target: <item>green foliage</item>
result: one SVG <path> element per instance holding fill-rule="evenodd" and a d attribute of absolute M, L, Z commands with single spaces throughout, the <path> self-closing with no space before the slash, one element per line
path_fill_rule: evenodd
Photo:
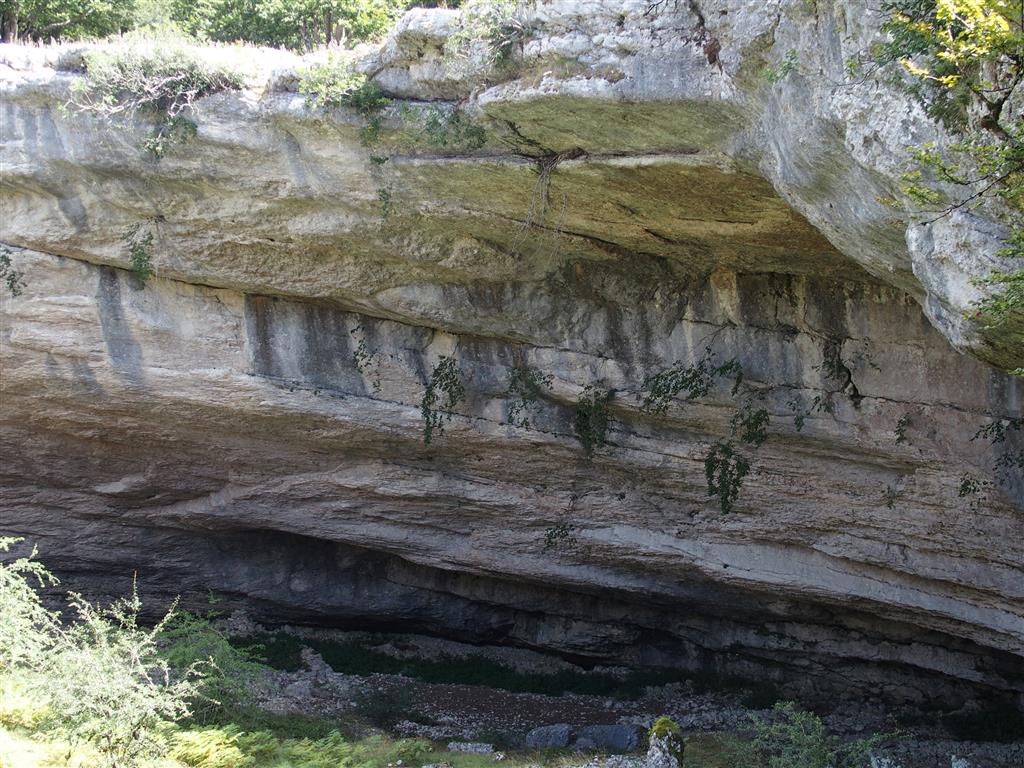
<path fill-rule="evenodd" d="M 596 449 L 605 445 L 610 418 L 608 410 L 608 405 L 614 397 L 614 392 L 596 388 L 592 385 L 587 385 L 577 401 L 574 419 L 574 434 L 583 447 L 585 455 L 589 458 L 593 456 Z"/>
<path fill-rule="evenodd" d="M 174 734 L 169 756 L 193 768 L 383 768 L 388 765 L 416 763 L 429 751 L 429 745 L 422 740 L 408 739 L 394 741 L 377 736 L 355 743 L 336 730 L 311 738 L 282 738 L 279 734 L 265 730 L 245 731 L 233 725 L 182 730 Z"/>
<path fill-rule="evenodd" d="M 311 50 L 322 45 L 349 45 L 381 37 L 392 25 L 406 6 L 405 0 L 171 0 L 171 19 L 189 33 L 201 39 L 227 42 L 242 40 L 262 45 L 299 50 Z"/>
<path fill-rule="evenodd" d="M 878 736 L 846 742 L 828 732 L 823 721 L 814 714 L 799 709 L 791 701 L 775 704 L 771 717 L 751 716 L 749 741 L 733 740 L 729 747 L 731 768 L 860 768 L 867 763 L 870 753 L 890 737 Z"/>
<path fill-rule="evenodd" d="M 47 653 L 52 648 L 59 624 L 57 614 L 43 606 L 38 589 L 55 586 L 60 582 L 36 559 L 37 551 L 34 546 L 28 555 L 20 557 L 8 563 L 0 562 L 0 676 L 18 668 L 34 669 L 44 662 Z M 24 539 L 0 536 L 0 552 L 7 552 Z"/>
<path fill-rule="evenodd" d="M 732 441 L 721 441 L 713 446 L 704 463 L 706 481 L 709 495 L 717 497 L 720 510 L 724 513 L 731 513 L 744 479 L 750 471 L 749 461 L 741 455 L 737 454 Z"/>
<path fill-rule="evenodd" d="M 427 108 L 415 108 L 403 106 L 400 113 L 403 119 L 418 126 L 418 131 L 414 139 L 415 143 L 423 143 L 431 147 L 467 150 L 472 151 L 484 146 L 487 139 L 486 129 L 476 123 L 461 109 L 446 110 L 435 106 Z"/>
<path fill-rule="evenodd" d="M 911 423 L 911 418 L 909 414 L 903 414 L 897 421 L 894 431 L 894 435 L 896 444 L 904 444 L 907 440 L 907 430 Z"/>
<path fill-rule="evenodd" d="M 891 485 L 887 485 L 883 493 L 883 499 L 885 504 L 888 509 L 894 509 L 899 496 L 897 489 Z"/>
<path fill-rule="evenodd" d="M 993 207 L 1011 228 L 1010 238 L 1001 256 L 1024 258 L 1024 122 L 1018 110 L 1008 109 L 1012 95 L 1024 80 L 1024 4 L 1019 0 L 887 0 L 882 7 L 888 18 L 882 28 L 888 39 L 874 48 L 873 55 L 878 64 L 899 62 L 910 77 L 910 91 L 918 97 L 928 114 L 958 135 L 956 140 L 942 145 L 924 144 L 913 152 L 918 167 L 905 175 L 903 191 L 915 206 L 926 209 L 941 208 L 940 216 L 962 207 L 972 207 L 995 199 L 1003 205 Z M 997 270 L 978 283 L 1003 289 L 976 303 L 973 318 L 986 330 L 1012 334 L 1011 339 L 1024 338 L 1024 270 Z M 954 193 L 953 202 L 947 202 L 950 188 Z"/>
<path fill-rule="evenodd" d="M 406 0 L 6 0 L 2 7 L 4 42 L 19 38 L 35 40 L 54 38 L 69 40 L 106 37 L 136 29 L 176 29 L 199 40 L 228 42 L 241 41 L 296 50 L 308 50 L 325 45 L 349 45 L 381 37 L 407 7 Z"/>
<path fill-rule="evenodd" d="M 988 424 L 978 429 L 972 437 L 971 441 L 980 439 L 988 441 L 993 447 L 1000 446 L 1001 450 L 993 465 L 997 476 L 1005 483 L 1010 479 L 1011 475 L 1018 474 L 1024 470 L 1024 449 L 1016 449 L 1006 445 L 1009 434 L 1024 430 L 1024 418 L 1014 417 L 1015 418 L 995 419 Z"/>
<path fill-rule="evenodd" d="M 240 74 L 223 65 L 211 64 L 191 49 L 183 39 L 169 35 L 156 36 L 134 36 L 114 48 L 89 50 L 83 54 L 87 74 L 73 82 L 69 105 L 78 110 L 108 118 L 130 119 L 139 113 L 157 121 L 154 134 L 143 148 L 159 159 L 171 144 L 182 142 L 195 135 L 195 125 L 183 115 L 197 99 L 217 92 L 241 88 L 244 82 Z"/>
<path fill-rule="evenodd" d="M 433 369 L 421 402 L 421 411 L 424 421 L 423 439 L 425 445 L 430 445 L 435 433 L 443 434 L 445 422 L 450 420 L 454 409 L 465 397 L 465 390 L 455 358 L 450 356 L 441 356 Z"/>
<path fill-rule="evenodd" d="M 654 722 L 648 733 L 649 738 L 652 737 L 664 738 L 670 735 L 681 737 L 682 733 L 680 726 L 671 718 L 667 716 L 660 716 Z"/>
<path fill-rule="evenodd" d="M 160 656 L 158 643 L 162 633 L 175 614 L 173 609 L 154 627 L 145 630 L 139 623 L 140 602 L 134 587 L 131 596 L 114 602 L 108 609 L 93 605 L 72 592 L 68 600 L 77 617 L 74 623 L 62 627 L 48 656 L 45 669 L 35 678 L 49 705 L 46 725 L 61 732 L 74 742 L 88 742 L 97 748 L 111 768 L 123 768 L 136 765 L 144 758 L 157 756 L 166 752 L 166 739 L 161 725 L 190 716 L 189 702 L 200 695 L 198 681 L 202 674 L 202 664 L 198 662 L 172 672 L 165 659 Z"/>
<path fill-rule="evenodd" d="M 460 29 L 445 41 L 445 57 L 454 68 L 465 70 L 476 69 L 506 69 L 510 67 L 516 52 L 527 38 L 529 30 L 517 14 L 520 3 L 516 0 L 470 0 L 463 7 Z"/>
<path fill-rule="evenodd" d="M 1003 287 L 1003 291 L 986 296 L 974 303 L 974 317 L 985 330 L 994 330 L 1006 327 L 1016 318 L 1019 320 L 1024 314 L 1024 270 L 1009 272 L 995 270 L 986 277 L 977 281 L 978 284 Z"/>
<path fill-rule="evenodd" d="M 763 402 L 767 392 L 755 390 L 744 382 L 744 372 L 741 364 L 733 358 L 719 365 L 711 348 L 707 347 L 702 357 L 688 366 L 679 361 L 666 370 L 645 378 L 643 388 L 644 394 L 641 409 L 648 413 L 665 414 L 672 401 L 681 395 L 688 402 L 708 395 L 719 378 L 732 379 L 731 395 L 735 397 L 744 389 L 743 399 L 730 420 L 730 438 L 714 444 L 704 463 L 708 494 L 717 498 L 720 510 L 724 513 L 730 512 L 750 468 L 749 460 L 737 452 L 735 441 L 756 449 L 767 442 L 771 416 Z M 806 414 L 799 410 L 794 399 L 789 402 L 796 412 L 795 419 L 797 430 L 802 430 Z"/>
<path fill-rule="evenodd" d="M 795 49 L 789 49 L 786 53 L 784 59 L 776 66 L 768 66 L 763 70 L 762 75 L 769 83 L 774 84 L 780 82 L 797 69 L 799 63 L 797 53 Z"/>
<path fill-rule="evenodd" d="M 958 484 L 958 497 L 967 501 L 969 510 L 973 511 L 977 510 L 985 498 L 988 490 L 992 487 L 992 483 L 986 480 L 979 479 L 974 475 L 968 472 L 961 475 Z"/>
<path fill-rule="evenodd" d="M 543 375 L 534 368 L 522 366 L 518 366 L 510 369 L 508 386 L 505 396 L 509 403 L 507 415 L 508 423 L 523 428 L 529 428 L 530 422 L 527 413 L 531 405 L 535 403 L 543 397 L 545 389 L 549 387 L 554 378 L 551 374 Z"/>
<path fill-rule="evenodd" d="M 381 187 L 377 191 L 378 203 L 379 203 L 382 220 L 387 221 L 388 218 L 392 209 L 392 195 L 389 189 Z"/>
<path fill-rule="evenodd" d="M 12 253 L 10 249 L 0 246 L 0 279 L 6 286 L 9 293 L 14 297 L 20 296 L 26 284 L 24 281 L 22 273 L 14 268 L 11 259 Z"/>
<path fill-rule="evenodd" d="M 673 719 L 667 716 L 660 716 L 654 722 L 648 733 L 648 741 L 652 742 L 656 739 L 661 740 L 664 747 L 666 747 L 681 765 L 683 764 L 684 744 L 681 727 Z"/>
<path fill-rule="evenodd" d="M 365 339 L 360 339 L 352 355 L 353 363 L 357 371 L 365 378 L 369 378 L 374 391 L 381 391 L 380 364 L 377 353 L 370 351 Z M 362 326 L 359 326 L 350 333 L 355 334 L 362 331 Z"/>
<path fill-rule="evenodd" d="M 407 687 L 392 687 L 381 690 L 372 690 L 361 692 L 355 697 L 356 711 L 375 725 L 384 728 L 391 728 L 403 720 L 416 720 L 418 716 L 415 709 L 413 696 Z"/>
<path fill-rule="evenodd" d="M 257 674 L 262 667 L 255 660 L 254 649 L 233 644 L 226 633 L 213 623 L 212 617 L 181 610 L 169 617 L 159 639 L 159 646 L 162 657 L 172 669 L 187 669 L 198 663 L 204 663 L 204 674 L 197 686 L 197 696 L 189 701 L 193 720 L 202 723 L 213 721 L 223 710 L 240 706 L 257 685 Z"/>
<path fill-rule="evenodd" d="M 378 86 L 363 75 L 352 70 L 350 62 L 343 58 L 332 55 L 326 63 L 308 68 L 300 71 L 299 92 L 311 97 L 323 109 L 346 107 L 354 110 L 365 122 L 359 135 L 364 146 L 370 146 L 378 140 L 383 123 L 383 112 L 391 103 Z"/>
<path fill-rule="evenodd" d="M 577 540 L 574 534 L 576 527 L 575 525 L 561 523 L 546 529 L 544 536 L 544 544 L 543 551 L 546 552 L 568 549 L 576 545 Z"/>
<path fill-rule="evenodd" d="M 770 415 L 764 407 L 757 407 L 755 398 L 750 398 L 735 413 L 730 422 L 733 433 L 740 441 L 755 448 L 761 447 L 767 439 L 770 420 Z"/>
<path fill-rule="evenodd" d="M 144 288 L 146 283 L 153 273 L 151 251 L 154 239 L 152 232 L 141 233 L 141 224 L 137 224 L 128 229 L 123 239 L 128 249 L 130 266 L 139 287 Z"/>
<path fill-rule="evenodd" d="M 350 675 L 397 674 L 430 683 L 477 685 L 521 693 L 532 693 L 557 696 L 565 693 L 634 699 L 642 698 L 647 687 L 687 681 L 697 693 L 716 691 L 749 691 L 749 681 L 708 671 L 690 672 L 675 668 L 653 668 L 630 671 L 622 675 L 569 668 L 553 673 L 523 672 L 485 657 L 475 656 L 458 657 L 443 655 L 431 658 L 399 657 L 368 647 L 367 642 L 302 639 L 279 633 L 270 637 L 260 637 L 257 653 L 264 662 L 281 669 L 292 670 L 298 668 L 302 646 L 307 646 L 316 651 L 334 671 Z M 770 688 L 760 684 L 761 697 L 768 695 Z"/>
<path fill-rule="evenodd" d="M 159 652 L 159 642 L 174 613 L 173 609 L 153 627 L 145 630 L 138 621 L 141 604 L 134 587 L 130 598 L 117 600 L 108 609 L 92 604 L 73 592 L 67 597 L 75 621 L 61 623 L 57 614 L 43 607 L 37 590 L 56 585 L 56 580 L 35 559 L 35 549 L 30 555 L 0 566 L 0 674 L 7 683 L 13 680 L 32 692 L 40 711 L 38 727 L 93 746 L 110 768 L 131 768 L 144 759 L 165 753 L 165 724 L 190 716 L 189 702 L 200 696 L 199 682 L 206 664 L 197 660 L 173 671 Z M 0 551 L 7 551 L 18 539 L 0 539 Z"/>
<path fill-rule="evenodd" d="M 5 0 L 0 9 L 3 28 L 3 42 L 13 42 L 19 40 L 45 41 L 52 38 L 63 39 L 75 39 L 103 37 L 124 32 L 132 28 L 136 3 L 132 0 Z"/>
<path fill-rule="evenodd" d="M 688 365 L 678 361 L 669 368 L 656 374 L 645 377 L 643 388 L 645 394 L 641 407 L 644 412 L 660 415 L 664 415 L 672 401 L 682 394 L 685 401 L 691 401 L 708 395 L 717 378 L 733 378 L 732 395 L 736 394 L 743 380 L 743 369 L 734 358 L 717 365 L 711 348 L 707 347 L 703 356 L 695 363 Z"/>

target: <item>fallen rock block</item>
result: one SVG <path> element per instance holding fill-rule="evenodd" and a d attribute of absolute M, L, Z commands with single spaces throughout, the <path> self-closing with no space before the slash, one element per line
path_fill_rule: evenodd
<path fill-rule="evenodd" d="M 643 730 L 636 725 L 595 725 L 585 727 L 580 730 L 574 746 L 581 749 L 601 749 L 618 752 L 627 752 L 639 749 L 643 740 Z"/>
<path fill-rule="evenodd" d="M 573 734 L 571 726 L 567 724 L 557 724 L 553 725 L 537 727 L 528 732 L 525 738 L 525 747 L 533 749 L 556 748 L 564 748 L 569 746 Z"/>

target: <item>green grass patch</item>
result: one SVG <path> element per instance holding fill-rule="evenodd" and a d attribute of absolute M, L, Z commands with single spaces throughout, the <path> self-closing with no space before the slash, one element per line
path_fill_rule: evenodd
<path fill-rule="evenodd" d="M 653 668 L 629 671 L 623 675 L 574 669 L 564 669 L 554 673 L 526 673 L 479 656 L 462 657 L 444 656 L 435 659 L 399 658 L 372 648 L 368 642 L 303 639 L 282 633 L 258 637 L 255 654 L 261 662 L 278 670 L 295 671 L 302 667 L 301 648 L 306 646 L 316 651 L 333 670 L 340 673 L 356 675 L 385 674 L 400 675 L 431 683 L 477 685 L 515 692 L 558 696 L 566 693 L 634 700 L 642 696 L 646 688 L 673 682 L 690 682 L 697 693 L 724 691 L 744 693 L 744 704 L 756 708 L 768 708 L 781 698 L 773 686 L 707 671 L 692 673 L 670 668 Z"/>

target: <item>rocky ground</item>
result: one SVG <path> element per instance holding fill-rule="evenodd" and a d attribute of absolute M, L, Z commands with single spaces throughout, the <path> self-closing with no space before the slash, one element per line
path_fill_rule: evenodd
<path fill-rule="evenodd" d="M 614 754 L 639 755 L 646 747 L 646 733 L 658 716 L 670 715 L 697 746 L 724 733 L 742 731 L 752 715 L 770 717 L 770 707 L 754 709 L 748 706 L 750 690 L 699 692 L 691 681 L 648 686 L 638 698 L 573 694 L 545 695 L 474 685 L 429 682 L 405 675 L 385 673 L 351 674 L 335 671 L 314 649 L 302 647 L 302 668 L 294 671 L 268 671 L 257 694 L 259 705 L 274 712 L 345 716 L 364 711 L 368 703 L 386 701 L 409 710 L 389 728 L 395 733 L 447 743 L 449 749 L 493 754 L 499 763 L 506 751 L 525 748 L 565 748 L 587 756 L 588 765 L 623 768 L 643 761 L 608 757 Z M 819 711 L 832 731 L 854 739 L 876 733 L 894 733 L 897 737 L 878 752 L 875 768 L 1018 768 L 1024 764 L 1024 739 L 1006 743 L 957 740 L 935 720 L 927 723 L 918 713 L 896 712 L 876 703 L 839 701 L 827 712 Z M 283 626 L 273 630 L 319 646 L 333 641 L 345 647 L 364 642 L 376 652 L 408 660 L 471 660 L 481 664 L 497 664 L 523 674 L 554 675 L 572 670 L 581 675 L 600 675 L 616 671 L 607 668 L 584 671 L 564 660 L 521 649 L 469 645 L 415 635 L 388 636 Z M 234 628 L 242 627 L 254 638 L 268 638 L 268 629 L 235 619 Z"/>

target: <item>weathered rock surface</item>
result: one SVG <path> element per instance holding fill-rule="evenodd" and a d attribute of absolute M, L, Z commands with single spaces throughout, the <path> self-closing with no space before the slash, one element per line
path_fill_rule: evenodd
<path fill-rule="evenodd" d="M 891 195 L 908 136 L 925 139 L 929 127 L 906 97 L 871 82 L 834 88 L 845 58 L 868 39 L 863 3 L 741 2 L 663 4 L 609 0 L 540 4 L 519 76 L 487 87 L 449 69 L 440 54 L 452 14 L 417 11 L 362 66 L 399 97 L 425 99 L 463 98 L 489 131 L 488 144 L 471 152 L 416 144 L 395 109 L 378 149 L 361 147 L 357 115 L 320 112 L 284 88 L 289 59 L 273 59 L 245 92 L 214 95 L 196 104 L 197 137 L 156 163 L 139 152 L 147 125 L 113 126 L 60 109 L 74 75 L 43 66 L 58 57 L 45 49 L 9 49 L 0 54 L 0 241 L 10 245 L 27 287 L 0 305 L 2 529 L 30 536 L 71 586 L 98 594 L 124 592 L 134 571 L 151 597 L 221 593 L 261 618 L 411 629 L 634 663 L 679 664 L 893 697 L 1021 696 L 1024 684 L 1024 481 L 993 475 L 992 462 L 1022 447 L 1019 431 L 1000 443 L 969 439 L 980 426 L 1021 414 L 1022 384 L 953 347 L 1009 367 L 1024 356 L 1011 340 L 981 337 L 962 319 L 1004 233 L 978 215 L 960 214 L 923 226 L 900 221 L 874 197 Z M 644 378 L 680 360 L 696 361 L 707 346 L 739 360 L 775 418 L 732 514 L 722 515 L 705 491 L 704 458 L 736 410 L 726 387 L 656 418 L 638 409 Z M 468 394 L 442 436 L 423 446 L 420 401 L 431 370 L 443 354 L 456 358 Z M 614 390 L 608 444 L 586 459 L 573 435 L 574 404 L 588 385 Z M 527 365 L 552 378 L 523 428 L 508 425 L 510 372 Z M 124 231 L 138 223 L 153 233 L 156 277 L 140 290 L 129 273 Z M 757 73 L 796 49 L 800 70 L 772 88 Z M 974 499 L 957 495 L 965 473 L 992 484 Z M 562 547 L 544 547 L 548 530 L 575 525 Z M 382 218 L 378 190 L 389 191 L 392 211 Z"/>

